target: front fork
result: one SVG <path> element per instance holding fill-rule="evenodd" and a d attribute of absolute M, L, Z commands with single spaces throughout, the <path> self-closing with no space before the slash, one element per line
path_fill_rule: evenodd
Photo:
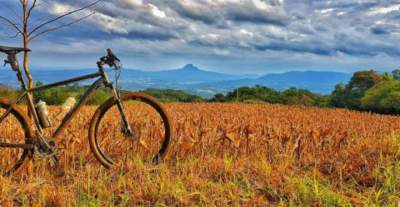
<path fill-rule="evenodd" d="M 134 132 L 131 127 L 127 118 L 126 114 L 125 109 L 122 103 L 119 92 L 116 90 L 114 86 L 113 85 L 113 89 L 114 97 L 116 97 L 117 105 L 120 112 L 120 113 L 124 127 L 122 128 L 122 132 L 126 135 L 130 137 L 132 137 L 134 136 Z"/>
<path fill-rule="evenodd" d="M 123 125 L 123 128 L 121 129 L 124 134 L 129 137 L 133 137 L 134 136 L 134 132 L 131 127 L 127 118 L 126 112 L 124 106 L 123 106 L 119 91 L 116 88 L 109 79 L 107 75 L 102 68 L 101 66 L 99 70 L 103 72 L 103 77 L 105 86 L 111 89 L 112 92 L 117 104 L 118 109 L 120 113 Z"/>

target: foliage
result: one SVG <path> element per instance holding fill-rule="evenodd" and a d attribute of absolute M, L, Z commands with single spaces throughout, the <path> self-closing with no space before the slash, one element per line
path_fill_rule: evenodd
<path fill-rule="evenodd" d="M 93 105 L 98 105 L 103 103 L 112 96 L 110 92 L 104 88 L 99 89 L 101 90 L 97 90 L 94 94 L 93 93 L 89 99 L 88 99 L 86 104 Z"/>
<path fill-rule="evenodd" d="M 400 114 L 400 80 L 392 80 L 390 81 L 385 81 L 378 84 L 372 88 L 367 91 L 365 95 L 361 100 L 362 108 L 366 110 L 379 112 L 381 113 Z"/>
<path fill-rule="evenodd" d="M 391 73 L 384 73 L 380 74 L 373 70 L 367 70 L 356 72 L 347 84 L 338 84 L 330 95 L 322 95 L 310 92 L 309 90 L 294 88 L 290 88 L 284 91 L 280 91 L 264 86 L 257 85 L 253 87 L 240 87 L 224 94 L 218 93 L 208 100 L 198 96 L 190 94 L 182 90 L 164 89 L 147 89 L 142 91 L 164 102 L 232 102 L 255 103 L 266 103 L 292 105 L 345 108 L 357 110 L 365 110 L 380 113 L 400 114 L 400 110 L 396 103 L 400 101 L 400 89 L 399 87 L 400 69 L 396 69 Z M 84 92 L 87 86 L 80 86 L 76 84 L 63 87 L 58 87 L 35 93 L 35 101 L 42 100 L 52 105 L 58 105 L 63 103 L 65 99 L 72 96 L 78 99 Z M 110 97 L 111 93 L 103 87 L 90 97 L 86 104 L 100 104 Z M 0 96 L 15 98 L 20 93 L 14 89 L 3 86 L 0 86 Z M 37 82 L 36 86 L 44 85 L 40 82 Z"/>
<path fill-rule="evenodd" d="M 6 97 L 12 99 L 16 98 L 17 97 L 19 93 L 14 89 L 0 84 L 0 97 Z"/>
<path fill-rule="evenodd" d="M 274 103 L 279 103 L 280 101 L 280 96 L 279 92 L 278 92 L 273 89 L 264 86 L 260 86 L 258 85 L 253 88 L 247 87 L 241 87 L 234 90 L 230 92 L 228 92 L 225 99 L 229 101 L 237 101 L 242 102 L 248 100 L 254 100 L 263 102 Z"/>
<path fill-rule="evenodd" d="M 375 85 L 381 81 L 382 81 L 382 76 L 375 71 L 373 70 L 367 70 L 363 71 L 360 71 L 353 74 L 353 76 L 350 81 L 346 86 L 343 94 L 341 91 L 334 91 L 334 93 L 339 94 L 344 96 L 342 97 L 337 97 L 335 98 L 340 99 L 344 102 L 338 105 L 342 105 L 347 108 L 354 109 L 361 109 L 361 99 L 364 95 L 367 90 Z"/>
<path fill-rule="evenodd" d="M 256 85 L 255 87 L 241 87 L 229 92 L 225 96 L 222 94 L 217 94 L 209 101 L 214 102 L 234 102 L 236 101 L 248 103 L 275 103 L 291 105 L 316 106 L 328 106 L 329 102 L 329 97 L 316 94 L 304 89 L 290 88 L 282 92 L 263 86 Z"/>
<path fill-rule="evenodd" d="M 400 79 L 400 68 L 398 68 L 392 71 L 392 76 L 396 79 Z"/>
<path fill-rule="evenodd" d="M 182 90 L 164 89 L 147 89 L 143 91 L 142 92 L 152 96 L 160 100 L 160 101 L 169 102 L 201 102 L 205 100 L 202 97 L 190 94 L 187 93 Z"/>
<path fill-rule="evenodd" d="M 379 113 L 392 114 L 400 114 L 400 108 L 398 104 L 400 101 L 400 80 L 398 79 L 400 76 L 400 70 L 396 69 L 391 74 L 387 73 L 379 74 L 373 70 L 356 72 L 353 76 L 350 82 L 346 85 L 340 84 L 336 85 L 335 90 L 332 92 L 331 97 L 330 105 L 334 107 L 340 107 L 361 110 L 365 110 Z"/>
<path fill-rule="evenodd" d="M 41 100 L 45 102 L 50 105 L 60 105 L 64 103 L 67 98 L 72 97 L 76 98 L 78 100 L 88 88 L 88 86 L 81 86 L 77 84 L 72 84 L 74 85 L 63 86 L 51 88 L 46 90 L 40 91 L 34 93 L 35 103 Z M 100 89 L 90 96 L 86 103 L 91 105 L 96 104 L 101 104 L 111 96 L 110 92 L 104 88 L 100 88 Z M 39 81 L 35 83 L 35 86 L 40 86 L 44 84 Z"/>
<path fill-rule="evenodd" d="M 304 89 L 290 88 L 281 93 L 281 96 L 283 104 L 293 105 L 314 106 L 328 106 L 329 101 L 329 97 L 316 94 Z"/>
<path fill-rule="evenodd" d="M 335 86 L 335 90 L 332 92 L 331 96 L 331 100 L 330 105 L 335 106 L 333 107 L 338 107 L 342 108 L 346 107 L 346 85 L 344 84 L 338 84 Z"/>
<path fill-rule="evenodd" d="M 381 75 L 382 77 L 382 81 L 390 81 L 396 79 L 394 75 L 394 71 L 391 73 L 385 72 Z"/>
<path fill-rule="evenodd" d="M 221 93 L 216 93 L 218 94 L 215 94 L 213 98 L 210 99 L 211 102 L 225 102 L 226 100 L 226 99 L 225 95 Z"/>

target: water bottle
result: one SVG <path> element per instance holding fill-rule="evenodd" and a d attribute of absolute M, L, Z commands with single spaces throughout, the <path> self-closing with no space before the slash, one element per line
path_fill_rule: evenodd
<path fill-rule="evenodd" d="M 43 128 L 47 128 L 51 127 L 51 122 L 49 117 L 49 113 L 48 110 L 47 105 L 44 101 L 40 100 L 36 105 L 36 109 L 38 116 L 40 124 Z"/>

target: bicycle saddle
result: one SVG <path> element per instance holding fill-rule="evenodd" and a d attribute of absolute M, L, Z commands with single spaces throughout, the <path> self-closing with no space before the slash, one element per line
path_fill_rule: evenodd
<path fill-rule="evenodd" d="M 28 51 L 28 52 L 32 50 L 23 48 L 15 47 L 10 47 L 4 46 L 0 46 L 0 52 L 7 53 L 5 54 L 14 53 L 16 54 L 23 51 Z"/>

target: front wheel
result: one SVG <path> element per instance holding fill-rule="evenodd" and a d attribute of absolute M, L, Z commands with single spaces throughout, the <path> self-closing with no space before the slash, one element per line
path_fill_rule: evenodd
<path fill-rule="evenodd" d="M 172 132 L 170 120 L 164 108 L 152 97 L 142 93 L 126 93 L 121 95 L 121 101 L 126 115 L 126 119 L 132 132 L 128 132 L 124 123 L 121 112 L 118 106 L 118 101 L 114 98 L 110 99 L 97 109 L 92 119 L 89 130 L 89 141 L 91 149 L 98 161 L 106 168 L 111 168 L 113 165 L 119 167 L 126 167 L 133 163 L 136 159 L 140 159 L 144 161 L 157 161 L 165 156 L 170 140 Z"/>

